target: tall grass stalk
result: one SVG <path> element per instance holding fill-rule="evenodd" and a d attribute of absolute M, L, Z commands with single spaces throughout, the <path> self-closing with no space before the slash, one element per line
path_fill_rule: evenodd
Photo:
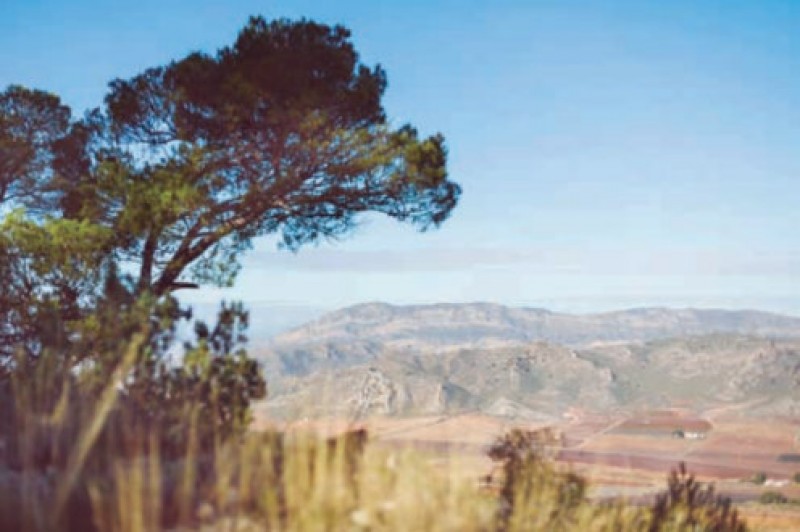
<path fill-rule="evenodd" d="M 79 437 L 68 458 L 66 469 L 60 476 L 56 491 L 55 504 L 52 515 L 56 523 L 60 522 L 65 505 L 73 490 L 76 482 L 85 463 L 88 455 L 91 451 L 107 420 L 109 415 L 117 401 L 119 385 L 121 381 L 131 370 L 136 360 L 140 348 L 145 338 L 144 333 L 134 335 L 113 375 L 104 388 L 87 423 L 79 432 Z"/>

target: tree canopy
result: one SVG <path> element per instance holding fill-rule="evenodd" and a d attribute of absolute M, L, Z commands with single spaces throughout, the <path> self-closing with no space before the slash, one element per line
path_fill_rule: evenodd
<path fill-rule="evenodd" d="M 27 89 L 13 84 L 0 94 L 0 203 L 26 200 L 30 206 L 33 195 L 47 190 L 47 182 L 52 179 L 53 148 L 56 142 L 64 136 L 69 125 L 71 112 L 69 108 L 61 103 L 58 97 L 43 91 Z"/>
<path fill-rule="evenodd" d="M 64 217 L 85 220 L 113 230 L 117 259 L 138 265 L 137 291 L 162 295 L 177 287 L 180 280 L 224 285 L 231 282 L 238 266 L 237 257 L 258 236 L 278 232 L 283 246 L 293 250 L 323 238 L 339 237 L 352 229 L 359 213 L 380 212 L 424 230 L 444 222 L 457 202 L 461 188 L 447 178 L 445 141 L 440 134 L 423 139 L 412 126 L 391 127 L 381 103 L 387 80 L 383 69 L 360 64 L 348 30 L 305 21 L 251 19 L 233 44 L 212 55 L 195 53 L 164 66 L 152 68 L 130 79 L 111 81 L 104 105 L 73 124 L 59 144 L 49 185 L 62 191 L 58 204 Z"/>
<path fill-rule="evenodd" d="M 48 371 L 58 366 L 63 383 L 91 377 L 101 383 L 126 368 L 125 390 L 140 410 L 158 418 L 160 405 L 179 397 L 235 397 L 242 406 L 265 393 L 258 368 L 238 346 L 247 338 L 235 331 L 246 327 L 247 313 L 240 307 L 223 307 L 216 328 L 196 324 L 197 344 L 187 345 L 183 368 L 165 362 L 178 320 L 191 318 L 172 295 L 176 289 L 204 284 L 231 285 L 240 267 L 239 259 L 257 237 L 274 234 L 288 250 L 349 233 L 364 213 L 381 213 L 424 231 L 445 222 L 459 200 L 461 188 L 447 177 L 445 140 L 439 133 L 425 138 L 411 125 L 392 125 L 381 103 L 387 84 L 383 68 L 362 64 L 347 29 L 308 21 L 268 20 L 252 17 L 233 43 L 212 54 L 197 52 L 127 79 L 112 80 L 102 105 L 76 118 L 55 94 L 14 85 L 0 93 L 0 389 L 9 373 L 27 371 L 28 363 L 57 352 L 59 363 L 42 366 Z M 209 407 L 225 424 L 243 420 L 242 412 Z M 127 341 L 140 337 L 133 365 L 123 366 Z M 49 379 L 46 396 L 71 387 L 51 386 Z"/>

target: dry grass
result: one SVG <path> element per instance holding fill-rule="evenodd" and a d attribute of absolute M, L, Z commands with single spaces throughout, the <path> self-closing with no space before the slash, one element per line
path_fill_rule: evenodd
<path fill-rule="evenodd" d="M 351 434 L 331 439 L 303 431 L 251 433 L 241 440 L 228 442 L 206 455 L 195 454 L 190 448 L 181 460 L 160 460 L 154 442 L 149 451 L 135 457 L 105 457 L 112 466 L 103 472 L 87 466 L 75 477 L 56 471 L 25 470 L 11 481 L 0 484 L 0 519 L 3 525 L 16 525 L 17 530 L 101 530 L 132 532 L 163 530 L 396 530 L 400 531 L 649 530 L 649 510 L 624 504 L 596 505 L 572 491 L 573 476 L 542 460 L 525 464 L 511 487 L 513 506 L 505 522 L 497 519 L 508 500 L 503 498 L 503 476 L 496 477 L 494 487 L 481 486 L 475 477 L 462 474 L 458 460 L 437 463 L 419 451 L 366 443 Z M 68 498 L 61 495 L 68 480 L 71 486 Z M 90 453 L 113 452 L 94 447 Z"/>
<path fill-rule="evenodd" d="M 411 448 L 367 442 L 365 430 L 330 436 L 348 426 L 341 423 L 328 427 L 326 434 L 305 430 L 251 432 L 203 449 L 195 437 L 209 420 L 201 418 L 195 405 L 186 404 L 184 421 L 190 437 L 177 455 L 162 456 L 158 434 L 142 429 L 135 418 L 125 424 L 114 418 L 121 380 L 129 367 L 128 356 L 123 356 L 117 372 L 98 394 L 77 404 L 57 400 L 49 412 L 36 402 L 37 394 L 54 384 L 48 381 L 17 383 L 13 390 L 18 430 L 5 439 L 14 438 L 22 460 L 0 466 L 0 526 L 1 530 L 149 532 L 160 530 L 274 530 L 289 531 L 346 530 L 437 531 L 680 530 L 694 515 L 698 530 L 708 529 L 715 508 L 698 510 L 682 499 L 675 499 L 659 517 L 650 508 L 619 503 L 595 504 L 587 498 L 585 480 L 543 458 L 540 449 L 519 448 L 504 458 L 490 483 L 464 471 L 475 467 L 475 459 L 448 458 Z M 482 429 L 471 444 L 483 443 L 498 426 L 492 420 L 463 418 L 413 427 L 415 438 L 451 440 L 456 434 L 477 423 Z M 111 438 L 99 437 L 112 419 L 120 433 Z M 58 449 L 57 457 L 41 460 L 39 449 Z M 134 342 L 127 353 L 139 348 Z"/>

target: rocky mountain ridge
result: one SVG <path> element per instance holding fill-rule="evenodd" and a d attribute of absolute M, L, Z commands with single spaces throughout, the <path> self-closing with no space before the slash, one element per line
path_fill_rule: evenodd
<path fill-rule="evenodd" d="M 297 345 L 368 340 L 385 346 L 418 348 L 489 347 L 535 341 L 545 341 L 567 345 L 576 345 L 601 341 L 643 341 L 661 338 L 726 333 L 772 337 L 800 337 L 800 318 L 752 310 L 642 308 L 590 314 L 572 314 L 552 312 L 545 309 L 509 307 L 492 303 L 442 304 L 398 306 L 382 303 L 365 303 L 332 312 L 304 325 L 278 335 L 272 340 L 274 345 Z"/>
<path fill-rule="evenodd" d="M 572 408 L 608 410 L 681 404 L 697 407 L 756 400 L 788 412 L 800 405 L 800 319 L 755 311 L 642 309 L 590 315 L 559 314 L 540 309 L 516 309 L 493 304 L 441 305 L 399 307 L 383 304 L 367 304 L 337 311 L 277 337 L 261 354 L 272 396 L 263 406 L 272 416 L 307 414 L 366 415 L 441 414 L 468 411 L 528 419 L 552 419 Z"/>

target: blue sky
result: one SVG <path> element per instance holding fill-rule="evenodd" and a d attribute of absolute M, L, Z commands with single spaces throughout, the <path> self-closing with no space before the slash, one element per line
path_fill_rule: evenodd
<path fill-rule="evenodd" d="M 244 269 L 235 289 L 205 290 L 192 296 L 196 301 L 238 297 L 256 306 L 271 303 L 329 308 L 373 299 L 402 303 L 484 300 L 583 311 L 647 305 L 754 307 L 800 314 L 800 208 L 800 1 L 549 2 L 379 1 L 296 2 L 171 0 L 130 2 L 7 0 L 0 5 L 0 86 L 15 83 L 52 90 L 78 111 L 100 103 L 109 79 L 129 76 L 197 49 L 211 51 L 232 41 L 249 14 L 309 18 L 348 26 L 365 63 L 381 63 L 389 73 L 386 109 L 396 123 L 412 122 L 424 133 L 443 132 L 448 140 L 451 176 L 464 187 L 463 201 L 442 229 L 425 235 L 383 219 L 368 218 L 349 239 L 292 254 L 275 250 L 274 241 L 264 238 L 244 260 Z"/>

